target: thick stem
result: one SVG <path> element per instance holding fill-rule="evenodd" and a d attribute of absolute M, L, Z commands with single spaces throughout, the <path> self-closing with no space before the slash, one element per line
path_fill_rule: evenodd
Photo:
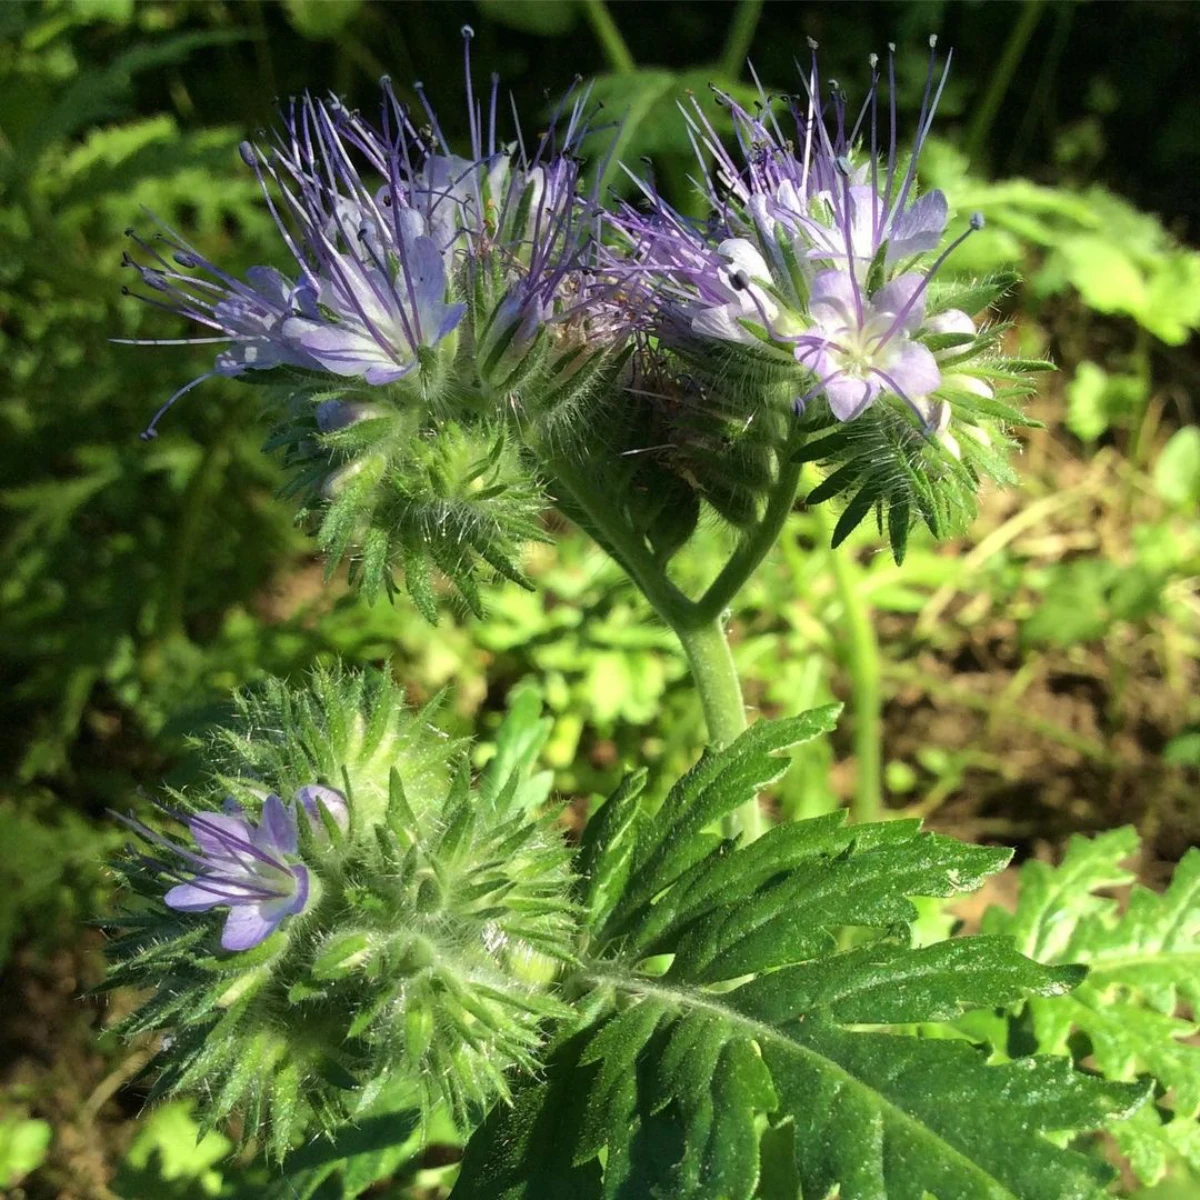
<path fill-rule="evenodd" d="M 675 587 L 635 533 L 627 529 L 605 500 L 589 488 L 586 478 L 570 460 L 560 459 L 552 463 L 557 485 L 589 533 L 619 563 L 679 639 L 687 657 L 703 709 L 709 741 L 718 746 L 728 745 L 748 727 L 740 684 L 721 619 L 705 616 L 701 608 Z M 756 798 L 725 821 L 726 834 L 741 833 L 747 842 L 761 835 L 763 822 Z"/>
<path fill-rule="evenodd" d="M 710 742 L 718 746 L 728 745 L 747 729 L 745 708 L 737 672 L 723 626 L 719 620 L 687 629 L 675 628 L 686 653 L 704 712 Z M 723 831 L 728 837 L 741 833 L 744 842 L 753 841 L 762 834 L 764 824 L 758 801 L 755 796 L 724 821 Z"/>
<path fill-rule="evenodd" d="M 669 579 L 638 536 L 624 525 L 618 513 L 614 512 L 604 498 L 590 488 L 585 475 L 567 458 L 559 457 L 548 464 L 559 488 L 571 505 L 584 528 L 626 572 L 667 624 L 677 631 L 691 620 L 695 605 Z"/>

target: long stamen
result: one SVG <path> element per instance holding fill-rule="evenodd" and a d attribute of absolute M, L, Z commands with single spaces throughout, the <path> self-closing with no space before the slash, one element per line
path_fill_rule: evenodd
<path fill-rule="evenodd" d="M 176 401 L 202 383 L 216 376 L 220 373 L 215 369 L 200 376 L 182 387 L 164 403 L 154 415 L 145 429 L 138 435 L 142 441 L 153 441 L 157 436 L 157 425 L 175 403 Z"/>
<path fill-rule="evenodd" d="M 891 338 L 915 305 L 923 296 L 934 276 L 950 255 L 974 233 L 984 228 L 985 220 L 981 213 L 972 213 L 967 229 L 942 252 L 923 277 L 919 285 L 896 315 L 890 327 L 877 341 L 876 346 L 882 346 Z"/>

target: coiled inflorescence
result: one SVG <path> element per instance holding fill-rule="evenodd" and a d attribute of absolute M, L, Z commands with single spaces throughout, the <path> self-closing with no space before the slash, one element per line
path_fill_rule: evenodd
<path fill-rule="evenodd" d="M 458 1115 L 508 1092 L 507 1070 L 531 1065 L 547 1019 L 560 1009 L 548 988 L 574 953 L 576 922 L 566 847 L 539 809 L 545 797 L 525 757 L 507 758 L 473 785 L 462 748 L 432 726 L 428 714 L 406 710 L 399 691 L 381 675 L 324 673 L 302 692 L 275 683 L 240 702 L 240 723 L 213 741 L 210 786 L 178 797 L 170 812 L 188 825 L 189 839 L 174 840 L 140 822 L 129 821 L 147 848 L 117 865 L 131 893 L 112 952 L 110 984 L 150 988 L 148 999 L 124 1024 L 128 1033 L 162 1032 L 157 1092 L 202 1092 L 210 1122 L 240 1111 L 247 1137 L 262 1133 L 278 1157 L 311 1122 L 328 1125 L 369 1109 L 384 1088 L 428 1109 L 445 1102 Z"/>
<path fill-rule="evenodd" d="M 755 114 L 726 94 L 715 93 L 731 117 L 737 148 L 728 150 L 697 100 L 683 109 L 701 165 L 709 216 L 701 222 L 682 215 L 646 182 L 638 204 L 623 203 L 610 218 L 615 240 L 607 268 L 646 308 L 669 384 L 657 415 L 670 427 L 676 413 L 687 421 L 675 443 L 686 447 L 700 411 L 709 413 L 716 433 L 698 454 L 685 452 L 677 469 L 704 481 L 702 458 L 739 439 L 736 420 L 767 427 L 783 455 L 795 455 L 796 429 L 772 416 L 791 408 L 809 437 L 838 423 L 858 426 L 822 443 L 828 454 L 803 452 L 835 473 L 855 460 L 875 477 L 867 492 L 882 506 L 917 508 L 937 533 L 946 525 L 930 482 L 973 495 L 980 474 L 1003 476 L 1004 426 L 1021 418 L 1006 402 L 1030 390 L 997 352 L 998 328 L 980 329 L 974 319 L 1009 283 L 967 288 L 945 285 L 940 270 L 964 239 L 984 225 L 981 214 L 972 214 L 963 232 L 945 245 L 950 206 L 941 191 L 918 192 L 917 171 L 950 63 L 939 71 L 932 38 L 929 69 L 911 154 L 901 156 L 898 138 L 893 47 L 887 65 L 889 104 L 882 108 L 880 61 L 871 55 L 871 84 L 862 106 L 854 111 L 838 82 L 819 79 L 815 42 L 801 100 L 762 96 Z M 970 313 L 955 306 L 959 296 L 972 305 Z"/>

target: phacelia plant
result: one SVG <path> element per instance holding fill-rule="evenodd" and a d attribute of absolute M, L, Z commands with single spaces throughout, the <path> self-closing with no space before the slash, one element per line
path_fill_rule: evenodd
<path fill-rule="evenodd" d="M 605 209 L 587 185 L 583 149 L 606 138 L 586 87 L 576 85 L 533 140 L 505 125 L 497 80 L 478 95 L 466 64 L 469 146 L 453 148 L 419 85 L 411 106 L 386 79 L 378 119 L 308 96 L 288 104 L 273 137 L 241 148 L 279 230 L 280 261 L 235 278 L 166 228 L 129 257 L 148 301 L 196 321 L 218 349 L 211 369 L 165 404 L 216 374 L 267 386 L 289 482 L 333 567 L 343 556 L 370 597 L 403 581 L 419 612 L 436 622 L 443 580 L 479 615 L 488 576 L 522 583 L 522 545 L 546 535 L 542 512 L 557 506 L 620 564 L 683 645 L 704 710 L 710 745 L 655 809 L 636 768 L 568 845 L 535 762 L 549 731 L 533 693 L 519 692 L 482 774 L 429 710 L 411 711 L 386 674 L 320 670 L 304 688 L 271 683 L 240 698 L 238 719 L 210 742 L 205 780 L 131 826 L 142 844 L 120 864 L 128 899 L 111 952 L 111 983 L 148 989 L 125 1032 L 159 1034 L 156 1094 L 194 1093 L 209 1124 L 235 1114 L 278 1164 L 317 1130 L 335 1147 L 385 1093 L 426 1123 L 448 1114 L 465 1142 L 454 1198 L 961 1198 L 1092 1197 L 1113 1172 L 1073 1137 L 1120 1123 L 1147 1101 L 1148 1081 L 1081 1071 L 1068 1056 L 1027 1054 L 996 1011 L 1055 1013 L 1086 971 L 1054 956 L 1027 957 L 1005 930 L 924 944 L 913 897 L 949 897 L 975 888 L 1010 855 L 920 831 L 917 821 L 848 825 L 840 814 L 766 828 L 757 795 L 785 770 L 787 751 L 832 729 L 837 706 L 748 724 L 724 629 L 725 609 L 776 541 L 803 487 L 808 505 L 844 497 L 834 544 L 874 511 L 899 560 L 917 518 L 938 536 L 966 520 L 983 479 L 1003 480 L 1031 364 L 1008 358 L 989 306 L 1013 281 L 957 279 L 953 251 L 984 219 L 972 214 L 958 233 L 945 195 L 919 189 L 919 160 L 946 76 L 934 53 L 910 151 L 900 145 L 892 52 L 884 75 L 876 58 L 862 105 L 819 77 L 814 45 L 800 100 L 763 94 L 754 114 L 721 93 L 736 136 L 726 148 L 699 100 L 687 105 L 707 217 L 688 218 L 646 182 L 637 201 Z M 685 591 L 674 563 L 704 519 L 727 526 L 731 550 L 698 596 Z"/>

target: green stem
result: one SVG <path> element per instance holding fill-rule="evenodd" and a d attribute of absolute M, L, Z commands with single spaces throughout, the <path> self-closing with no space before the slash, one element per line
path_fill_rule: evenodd
<path fill-rule="evenodd" d="M 790 440 L 781 457 L 780 475 L 772 490 L 762 520 L 752 534 L 740 544 L 698 603 L 701 620 L 712 621 L 719 617 L 777 541 L 794 503 L 803 466 L 791 461 L 793 445 Z"/>
<path fill-rule="evenodd" d="M 626 527 L 604 498 L 591 489 L 585 476 L 574 463 L 564 457 L 557 457 L 549 466 L 559 487 L 575 511 L 568 515 L 577 516 L 585 529 L 625 571 L 668 625 L 678 632 L 680 627 L 691 623 L 695 606 L 667 577 L 637 534 Z"/>
<path fill-rule="evenodd" d="M 721 620 L 704 617 L 699 605 L 689 599 L 671 582 L 637 535 L 627 528 L 605 499 L 590 488 L 585 475 L 570 461 L 559 457 L 552 465 L 557 485 L 571 506 L 572 513 L 597 542 L 619 563 L 678 638 L 684 650 L 703 709 L 709 741 L 716 746 L 729 745 L 748 725 L 739 680 Z M 756 797 L 725 821 L 725 833 L 730 836 L 740 832 L 746 842 L 757 838 L 764 828 Z"/>
<path fill-rule="evenodd" d="M 829 555 L 837 593 L 842 606 L 847 664 L 851 679 L 854 748 L 856 769 L 855 795 L 851 806 L 854 819 L 860 822 L 878 821 L 882 814 L 882 702 L 880 649 L 875 633 L 870 606 L 864 602 L 858 587 L 860 573 L 851 556 L 842 549 L 830 549 Z M 818 508 L 824 540 L 828 540 L 830 532 L 823 510 Z"/>
<path fill-rule="evenodd" d="M 730 30 L 721 62 L 723 74 L 728 78 L 735 79 L 739 78 L 749 52 L 758 23 L 764 0 L 741 0 L 737 10 Z"/>
<path fill-rule="evenodd" d="M 747 727 L 746 713 L 738 676 L 723 625 L 719 620 L 687 629 L 675 628 L 684 649 L 703 708 L 710 742 L 717 746 L 726 746 L 735 740 Z M 744 843 L 756 840 L 764 831 L 764 823 L 757 797 L 753 797 L 723 821 L 723 833 L 731 837 L 741 833 Z"/>
<path fill-rule="evenodd" d="M 624 74 L 632 73 L 636 68 L 636 63 L 606 5 L 604 0 L 582 0 L 584 11 L 603 50 L 610 67 L 614 72 Z"/>

